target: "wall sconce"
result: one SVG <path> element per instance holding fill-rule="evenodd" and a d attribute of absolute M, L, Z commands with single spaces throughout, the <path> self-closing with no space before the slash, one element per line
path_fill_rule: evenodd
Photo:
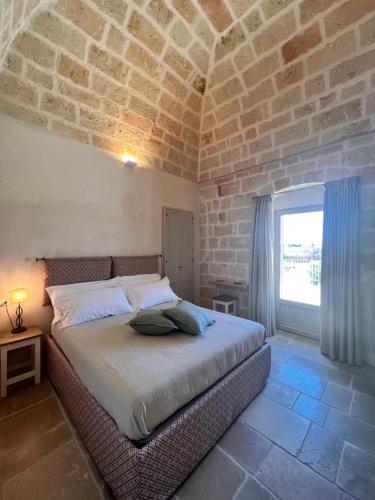
<path fill-rule="evenodd" d="M 28 329 L 22 325 L 22 318 L 23 310 L 20 304 L 27 302 L 29 297 L 29 290 L 25 288 L 18 288 L 9 292 L 9 304 L 18 304 L 16 311 L 16 327 L 14 327 L 12 322 L 10 316 L 9 317 L 12 327 L 12 333 L 16 334 L 17 333 L 22 333 Z"/>
<path fill-rule="evenodd" d="M 136 167 L 137 165 L 137 159 L 133 156 L 125 154 L 122 156 L 122 160 L 125 167 Z"/>

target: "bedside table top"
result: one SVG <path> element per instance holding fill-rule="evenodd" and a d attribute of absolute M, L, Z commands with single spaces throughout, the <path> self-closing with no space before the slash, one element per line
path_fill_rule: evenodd
<path fill-rule="evenodd" d="M 220 295 L 212 297 L 212 301 L 213 300 L 226 303 L 237 301 L 238 299 L 237 297 L 226 295 Z"/>
<path fill-rule="evenodd" d="M 37 337 L 43 335 L 42 330 L 37 326 L 32 326 L 34 327 L 29 327 L 26 331 L 18 334 L 13 334 L 9 331 L 0 333 L 0 346 L 5 345 L 23 340 L 32 338 Z"/>

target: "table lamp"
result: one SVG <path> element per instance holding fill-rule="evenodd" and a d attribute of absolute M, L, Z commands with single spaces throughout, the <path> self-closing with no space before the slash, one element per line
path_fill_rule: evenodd
<path fill-rule="evenodd" d="M 16 311 L 16 327 L 12 329 L 12 334 L 21 333 L 28 329 L 22 325 L 22 318 L 23 310 L 20 304 L 27 302 L 29 297 L 29 290 L 25 288 L 17 288 L 10 291 L 9 294 L 9 304 L 18 304 Z"/>

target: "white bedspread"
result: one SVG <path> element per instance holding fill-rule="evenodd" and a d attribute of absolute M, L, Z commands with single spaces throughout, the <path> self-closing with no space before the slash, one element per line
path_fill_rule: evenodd
<path fill-rule="evenodd" d="M 64 329 L 59 328 L 59 323 L 52 326 L 52 334 L 88 390 L 113 418 L 121 431 L 131 439 L 137 440 L 147 437 L 159 425 L 179 409 L 208 388 L 254 352 L 262 345 L 264 336 L 264 327 L 257 323 L 213 311 L 209 311 L 217 322 L 207 329 L 205 336 L 195 337 L 179 332 L 162 336 L 146 336 L 138 334 L 129 326 L 124 326 L 134 315 L 134 313 L 100 319 Z M 170 307 L 176 303 L 168 303 L 163 307 Z"/>

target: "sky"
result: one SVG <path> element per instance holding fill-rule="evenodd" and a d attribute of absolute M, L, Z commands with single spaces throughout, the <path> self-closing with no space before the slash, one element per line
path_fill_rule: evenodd
<path fill-rule="evenodd" d="M 323 222 L 323 211 L 316 211 L 314 212 L 308 212 L 293 214 L 286 214 L 281 217 L 281 227 L 282 239 L 284 244 L 300 244 L 309 246 L 313 244 L 317 246 L 321 246 Z"/>

